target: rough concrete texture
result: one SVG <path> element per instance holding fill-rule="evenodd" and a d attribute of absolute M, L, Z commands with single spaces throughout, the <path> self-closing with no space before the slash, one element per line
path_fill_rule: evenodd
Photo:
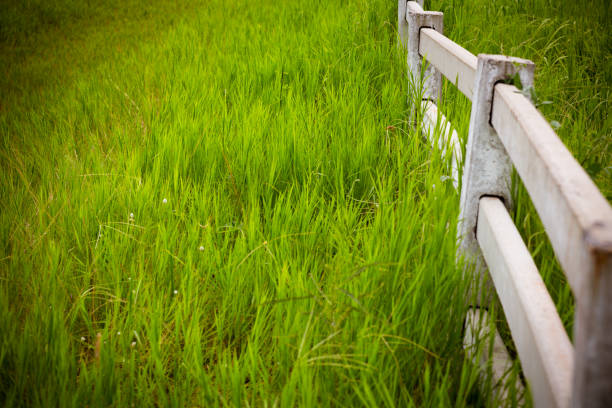
<path fill-rule="evenodd" d="M 594 277 L 576 300 L 577 300 L 574 328 L 574 337 L 576 353 L 576 362 L 574 374 L 574 384 L 573 407 L 593 407 L 597 408 L 612 407 L 612 279 L 612 257 L 609 250 L 606 254 L 602 253 L 593 253 L 598 262 L 594 271 Z"/>
<path fill-rule="evenodd" d="M 430 28 L 440 33 L 443 33 L 443 13 L 439 12 L 425 11 L 415 2 L 410 1 L 407 6 L 407 13 L 406 17 L 408 24 L 408 54 L 407 59 L 409 68 L 415 85 L 420 84 L 423 77 L 423 99 L 428 99 L 436 102 L 440 99 L 441 85 L 441 73 L 429 64 L 422 73 L 423 59 L 419 52 L 420 32 L 421 28 Z"/>
<path fill-rule="evenodd" d="M 481 252 L 476 237 L 476 230 L 479 200 L 484 196 L 495 196 L 500 198 L 509 210 L 512 206 L 510 190 L 512 164 L 499 138 L 490 124 L 490 118 L 495 84 L 518 74 L 524 89 L 533 86 L 534 63 L 528 60 L 496 55 L 479 54 L 478 59 L 466 153 L 466 158 L 463 171 L 458 237 L 459 242 L 458 255 L 474 267 L 474 278 L 480 282 L 480 286 L 485 293 L 478 297 L 483 303 L 487 303 L 489 298 L 487 292 L 493 292 L 490 282 L 487 278 Z"/>
<path fill-rule="evenodd" d="M 398 33 L 401 47 L 407 48 L 408 44 L 408 24 L 406 19 L 407 5 L 407 0 L 398 0 Z"/>

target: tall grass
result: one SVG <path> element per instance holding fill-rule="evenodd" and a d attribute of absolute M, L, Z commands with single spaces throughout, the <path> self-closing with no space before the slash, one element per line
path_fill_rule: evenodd
<path fill-rule="evenodd" d="M 9 94 L 0 121 L 2 132 L 2 227 L 0 396 L 6 405 L 304 405 L 464 405 L 474 399 L 475 372 L 461 357 L 463 285 L 454 265 L 454 234 L 458 203 L 449 182 L 440 181 L 446 166 L 407 125 L 405 65 L 396 48 L 395 9 L 380 2 L 211 2 L 176 10 L 172 22 L 149 39 L 142 35 L 170 19 L 161 13 L 146 20 L 129 8 L 87 30 L 92 39 L 69 34 L 66 47 L 42 58 L 30 53 L 18 68 L 6 67 L 12 81 L 4 86 Z M 61 27 L 36 31 L 37 36 L 64 34 Z M 51 64 L 80 67 L 67 71 L 43 70 Z M 67 27 L 80 27 L 84 21 L 68 19 Z M 23 66 L 31 70 L 27 79 L 19 74 Z M 80 59 L 81 54 L 96 60 L 95 65 Z M 27 38 L 13 46 L 29 48 Z M 105 23 L 120 31 L 110 36 Z M 112 21 L 133 21 L 125 26 Z"/>
<path fill-rule="evenodd" d="M 80 2 L 31 2 L 29 7 L 5 9 L 2 18 L 2 103 L 0 111 L 0 334 L 0 401 L 6 406 L 153 406 L 295 406 L 363 405 L 368 406 L 470 406 L 483 404 L 487 397 L 476 390 L 477 372 L 461 353 L 465 285 L 454 261 L 458 198 L 447 175 L 448 163 L 406 122 L 409 110 L 405 60 L 396 46 L 396 4 L 385 1 L 213 1 L 176 3 L 157 1 L 147 4 L 108 2 L 84 7 Z M 466 104 L 450 98 L 446 113 L 460 117 Z"/>

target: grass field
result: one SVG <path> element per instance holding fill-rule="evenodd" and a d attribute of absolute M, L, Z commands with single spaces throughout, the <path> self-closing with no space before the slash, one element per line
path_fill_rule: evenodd
<path fill-rule="evenodd" d="M 476 387 L 477 373 L 461 352 L 465 284 L 455 263 L 455 234 L 459 199 L 448 176 L 448 163 L 409 126 L 405 59 L 396 46 L 397 2 L 380 0 L 210 1 L 118 1 L 88 2 L 64 0 L 0 0 L 0 390 L 2 406 L 483 406 L 488 397 Z M 533 59 L 537 65 L 536 86 L 547 118 L 560 122 L 559 134 L 608 197 L 612 201 L 610 93 L 612 78 L 607 2 L 595 2 L 587 11 L 542 0 L 522 2 L 507 0 L 466 2 L 431 1 L 426 8 L 445 11 L 446 34 L 473 52 L 500 52 Z M 568 329 L 572 323 L 572 298 L 519 183 L 515 217 L 540 266 Z M 469 104 L 448 87 L 443 108 L 463 137 L 467 134 Z"/>

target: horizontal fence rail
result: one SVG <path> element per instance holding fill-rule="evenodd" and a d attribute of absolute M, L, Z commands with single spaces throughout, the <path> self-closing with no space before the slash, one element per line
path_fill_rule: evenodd
<path fill-rule="evenodd" d="M 549 406 L 549 401 L 554 401 L 554 406 L 564 406 L 570 398 L 571 384 L 571 374 L 573 367 L 573 348 L 548 292 L 534 262 L 502 202 L 497 197 L 485 197 L 480 200 L 477 237 L 504 310 L 518 350 L 526 377 L 531 379 L 531 388 L 536 406 Z"/>
<path fill-rule="evenodd" d="M 424 57 L 449 80 L 456 85 L 459 90 L 469 99 L 472 100 L 474 84 L 477 66 L 477 57 L 436 31 L 428 28 L 422 28 L 420 32 L 419 54 Z"/>
<path fill-rule="evenodd" d="M 459 175 L 459 171 L 462 161 L 462 153 L 461 144 L 457 132 L 452 128 L 451 124 L 442 113 L 438 111 L 437 106 L 433 103 L 429 101 L 423 101 L 421 106 L 423 111 L 423 129 L 431 143 L 432 147 L 436 147 L 440 149 L 444 158 L 449 154 L 451 162 L 451 178 L 455 189 L 458 190 Z"/>
<path fill-rule="evenodd" d="M 563 144 L 547 121 L 526 97 L 512 85 L 500 84 L 495 87 L 491 122 L 510 157 L 530 196 L 546 229 L 556 254 L 576 295 L 582 292 L 581 288 L 593 277 L 595 265 L 591 265 L 593 252 L 609 256 L 612 249 L 612 208 L 580 165 Z"/>
<path fill-rule="evenodd" d="M 459 230 L 459 257 L 475 268 L 475 283 L 489 275 L 506 316 L 526 380 L 530 383 L 536 407 L 612 407 L 612 208 L 542 115 L 527 97 L 533 84 L 534 65 L 531 61 L 510 57 L 481 54 L 477 57 L 443 35 L 443 14 L 438 12 L 423 11 L 422 2 L 398 0 L 398 30 L 401 43 L 407 50 L 409 72 L 413 84 L 421 84 L 422 130 L 432 145 L 450 157 L 454 187 L 459 188 L 459 171 L 463 165 Z M 512 207 L 510 188 L 513 166 L 525 185 L 575 297 L 574 341 L 572 345 L 539 273 L 508 212 Z M 465 158 L 458 135 L 436 105 L 440 97 L 442 75 L 473 102 Z M 500 380 L 504 374 L 501 370 L 511 365 L 493 363 L 493 376 Z M 479 314 L 472 309 L 466 321 L 466 327 L 473 327 Z M 506 83 L 518 75 L 524 91 Z M 465 338 L 473 339 L 488 331 L 476 328 Z M 484 295 L 484 305 L 492 298 Z M 496 345 L 494 355 L 500 354 Z"/>

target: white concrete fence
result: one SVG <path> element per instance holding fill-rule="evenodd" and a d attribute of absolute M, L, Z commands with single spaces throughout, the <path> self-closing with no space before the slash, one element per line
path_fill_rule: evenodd
<path fill-rule="evenodd" d="M 452 174 L 455 187 L 459 185 L 459 170 L 462 166 L 459 230 L 459 255 L 475 266 L 476 275 L 489 273 L 501 303 L 536 407 L 612 407 L 612 208 L 542 115 L 523 92 L 506 82 L 510 77 L 518 75 L 525 90 L 533 86 L 534 65 L 531 61 L 498 55 L 474 55 L 443 35 L 443 13 L 423 10 L 422 2 L 398 0 L 398 30 L 402 45 L 407 49 L 409 74 L 415 84 L 422 83 L 423 130 L 432 144 L 452 154 Z M 512 206 L 510 188 L 513 165 L 524 184 L 544 226 L 558 260 L 567 278 L 575 298 L 574 345 L 568 338 L 554 304 L 529 253 L 508 213 Z M 465 161 L 457 134 L 436 106 L 441 94 L 442 74 L 472 101 L 472 105 Z M 468 323 L 474 321 L 478 312 L 475 308 L 467 318 Z"/>

